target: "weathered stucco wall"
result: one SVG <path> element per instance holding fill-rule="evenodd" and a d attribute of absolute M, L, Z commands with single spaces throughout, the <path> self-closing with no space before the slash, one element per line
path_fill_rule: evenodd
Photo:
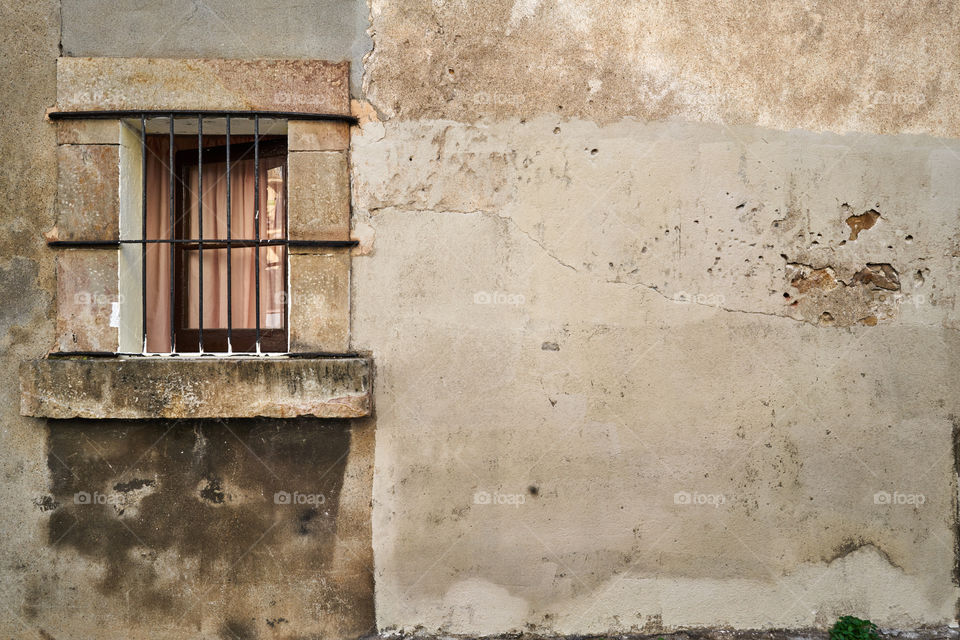
<path fill-rule="evenodd" d="M 530 631 L 565 634 L 668 629 L 690 626 L 823 627 L 847 612 L 898 628 L 949 624 L 956 617 L 954 427 L 958 408 L 959 123 L 956 96 L 957 3 L 626 3 L 523 0 L 479 3 L 371 1 L 374 50 L 367 59 L 363 86 L 373 109 L 353 143 L 355 224 L 369 253 L 354 260 L 354 343 L 376 359 L 377 455 L 374 490 L 377 617 L 380 628 L 466 634 Z"/>
<path fill-rule="evenodd" d="M 956 181 L 937 177 L 956 164 L 956 142 L 875 137 L 851 138 L 678 123 L 596 125 L 545 117 L 475 126 L 444 122 L 369 123 L 353 142 L 359 222 L 375 229 L 374 252 L 355 261 L 355 341 L 375 351 L 377 378 L 378 451 L 375 494 L 378 618 L 383 626 L 489 634 L 526 629 L 569 634 L 696 625 L 752 627 L 824 625 L 848 611 L 896 626 L 946 623 L 955 615 L 953 466 L 950 416 L 957 413 L 956 217 Z M 873 263 L 891 263 L 900 275 L 899 291 L 881 289 L 852 275 Z M 847 207 L 881 210 L 881 220 L 851 243 Z M 795 263 L 813 264 L 850 283 L 798 279 Z M 876 492 L 924 495 L 921 506 L 875 504 Z M 676 504 L 683 492 L 723 502 L 717 505 Z M 523 504 L 479 504 L 478 491 Z"/>
<path fill-rule="evenodd" d="M 575 634 L 699 627 L 822 627 L 848 612 L 894 627 L 945 626 L 956 618 L 956 470 L 960 170 L 957 3 L 630 3 L 556 1 L 309 3 L 109 3 L 3 3 L 2 154 L 10 168 L 0 178 L 5 234 L 2 246 L 2 484 L 3 634 L 12 637 L 308 637 L 361 634 L 373 624 L 369 566 L 374 558 L 378 628 L 478 635 L 518 631 Z M 312 57 L 351 59 L 362 124 L 352 137 L 353 228 L 363 245 L 352 263 L 352 348 L 373 353 L 376 418 L 357 422 L 47 422 L 18 416 L 17 367 L 54 347 L 55 261 L 39 235 L 54 224 L 56 133 L 41 117 L 56 99 L 55 63 L 63 56 Z M 336 505 L 335 518 L 271 502 L 274 491 L 309 493 L 315 487 Z M 74 504 L 73 495 L 100 491 L 109 505 Z"/>

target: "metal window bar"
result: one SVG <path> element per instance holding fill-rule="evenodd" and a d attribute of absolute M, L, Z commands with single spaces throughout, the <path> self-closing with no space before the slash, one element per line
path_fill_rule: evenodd
<path fill-rule="evenodd" d="M 177 280 L 176 248 L 196 249 L 198 257 L 198 292 L 199 296 L 198 341 L 199 351 L 204 354 L 203 297 L 203 251 L 226 249 L 227 303 L 227 355 L 250 355 L 233 351 L 232 284 L 232 247 L 253 248 L 255 256 L 255 346 L 252 353 L 262 354 L 260 252 L 264 247 L 283 246 L 283 263 L 289 262 L 288 247 L 353 247 L 359 243 L 354 240 L 290 240 L 286 228 L 289 223 L 285 212 L 283 238 L 263 238 L 260 229 L 261 206 L 260 199 L 260 162 L 261 158 L 260 117 L 285 120 L 330 120 L 357 123 L 353 116 L 280 112 L 168 111 L 104 111 L 100 112 L 54 112 L 48 115 L 52 119 L 74 119 L 119 118 L 139 120 L 141 156 L 141 238 L 123 238 L 113 241 L 91 241 L 77 240 L 47 241 L 49 247 L 92 248 L 118 248 L 125 244 L 139 244 L 141 249 L 141 353 L 110 354 L 98 352 L 77 352 L 78 355 L 96 356 L 115 355 L 148 355 L 148 330 L 147 292 L 148 286 L 147 249 L 150 244 L 169 245 L 170 354 L 179 353 L 176 341 L 177 309 L 175 294 L 177 288 L 186 284 Z M 203 238 L 203 124 L 205 119 L 224 118 L 226 127 L 226 195 L 227 235 L 226 240 Z M 254 238 L 234 238 L 232 230 L 231 171 L 231 117 L 253 119 L 254 183 Z M 147 195 L 147 120 L 157 118 L 168 119 L 169 233 L 169 238 L 148 238 Z M 198 148 L 197 156 L 198 182 L 197 218 L 198 224 L 197 238 L 177 237 L 176 209 L 178 182 L 176 171 L 176 120 L 196 119 Z M 285 354 L 291 356 L 351 356 L 356 354 Z"/>
<path fill-rule="evenodd" d="M 232 353 L 232 281 L 231 258 L 232 254 L 231 239 L 231 222 L 232 218 L 231 205 L 231 174 L 230 115 L 226 115 L 226 208 L 227 258 L 226 262 L 227 284 L 227 352 Z"/>
<path fill-rule="evenodd" d="M 254 116 L 254 226 L 257 245 L 254 250 L 255 256 L 255 350 L 258 355 L 261 351 L 261 337 L 260 316 L 261 312 L 260 289 L 260 257 L 261 249 L 259 245 L 260 237 L 260 203 L 259 180 L 260 167 L 259 160 L 259 116 Z"/>
<path fill-rule="evenodd" d="M 170 116 L 169 141 L 169 163 L 168 167 L 169 179 L 169 226 L 170 240 L 175 240 L 175 198 L 176 178 L 174 169 L 175 163 L 175 119 Z M 169 288 L 170 322 L 169 331 L 171 352 L 176 352 L 175 335 L 175 290 L 176 286 L 175 267 L 175 245 L 172 241 L 169 248 L 169 267 L 170 277 Z M 147 188 L 144 183 L 143 188 Z"/>
<path fill-rule="evenodd" d="M 203 335 L 203 223 L 203 186 L 202 182 L 203 170 L 202 156 L 203 146 L 203 117 L 198 114 L 198 168 L 197 172 L 198 178 L 198 235 L 199 239 L 198 248 L 198 349 L 201 354 L 204 350 Z"/>
<path fill-rule="evenodd" d="M 141 212 L 142 216 L 141 221 L 141 284 L 142 300 L 141 311 L 142 333 L 141 348 L 142 352 L 147 353 L 147 312 L 146 299 L 147 277 L 147 258 L 146 254 L 147 246 L 147 191 L 146 187 L 147 177 L 146 132 L 146 118 L 142 113 L 140 117 L 141 169 Z"/>

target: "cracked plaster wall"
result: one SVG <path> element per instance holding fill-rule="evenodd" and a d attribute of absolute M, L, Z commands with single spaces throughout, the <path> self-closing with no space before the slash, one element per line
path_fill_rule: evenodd
<path fill-rule="evenodd" d="M 343 5 L 292 4 L 267 15 L 287 26 L 285 40 L 266 22 L 219 3 L 185 3 L 173 21 L 160 5 L 67 2 L 0 5 L 11 32 L 2 84 L 8 131 L 0 143 L 17 171 L 4 173 L 3 339 L 7 379 L 3 430 L 4 632 L 14 637 L 53 635 L 183 637 L 168 609 L 184 603 L 161 598 L 149 610 L 137 605 L 201 569 L 180 549 L 192 535 L 149 540 L 154 556 L 127 541 L 114 548 L 73 532 L 49 538 L 76 480 L 51 455 L 101 461 L 112 434 L 55 431 L 18 415 L 15 378 L 18 362 L 42 355 L 53 342 L 53 262 L 38 233 L 52 225 L 55 139 L 41 115 L 54 100 L 57 44 L 64 54 L 353 58 L 361 126 L 353 136 L 354 233 L 363 243 L 353 269 L 353 348 L 372 351 L 376 365 L 376 466 L 372 497 L 378 627 L 473 635 L 522 630 L 574 634 L 700 626 L 826 626 L 840 613 L 864 615 L 890 627 L 945 626 L 957 616 L 954 440 L 957 407 L 958 108 L 958 6 L 952 2 L 654 3 L 432 0 Z M 186 622 L 211 637 L 285 637 L 320 630 L 323 611 L 307 611 L 312 577 L 262 553 L 207 617 L 191 611 Z M 218 488 L 193 469 L 185 478 L 151 457 L 143 472 L 205 499 L 249 494 L 239 442 L 213 440 L 218 459 L 236 462 Z M 276 565 L 308 590 L 287 588 L 283 614 L 253 623 L 239 618 L 254 603 L 268 603 Z M 344 476 L 362 556 L 366 469 Z M 259 424 L 240 435 L 261 454 L 275 428 Z M 118 562 L 129 564 L 121 591 L 101 593 Z M 187 453 L 211 439 L 187 428 L 176 434 Z M 853 240 L 849 219 L 872 211 L 879 216 Z M 121 429 L 112 433 L 138 447 L 155 434 Z M 106 458 L 123 467 L 140 454 L 121 447 Z M 136 500 L 157 501 L 155 485 L 143 485 Z M 172 31 L 160 44 L 146 38 L 162 26 Z M 373 422 L 355 434 L 371 448 Z M 164 504 L 197 509 L 194 497 Z M 106 479 L 110 472 L 93 464 L 87 473 Z M 132 592 L 134 607 L 115 606 Z M 315 622 L 289 625 L 292 614 Z"/>
<path fill-rule="evenodd" d="M 956 3 L 630 3 L 542 1 L 392 3 L 371 1 L 373 51 L 366 59 L 361 126 L 352 139 L 355 232 L 364 244 L 353 270 L 353 341 L 376 357 L 377 454 L 373 509 L 378 623 L 382 629 L 474 635 L 522 631 L 574 634 L 669 630 L 684 627 L 826 627 L 840 614 L 860 615 L 892 627 L 946 626 L 956 618 L 954 437 L 957 403 L 960 164 L 955 84 L 958 15 Z"/>

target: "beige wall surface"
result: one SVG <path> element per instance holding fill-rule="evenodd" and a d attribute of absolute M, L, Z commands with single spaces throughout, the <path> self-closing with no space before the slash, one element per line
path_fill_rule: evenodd
<path fill-rule="evenodd" d="M 958 409 L 958 260 L 960 256 L 960 155 L 957 92 L 960 6 L 955 3 L 568 2 L 561 0 L 372 2 L 373 51 L 365 61 L 366 120 L 353 138 L 354 224 L 369 253 L 354 260 L 354 344 L 376 358 L 377 454 L 373 496 L 378 623 L 385 629 L 465 634 L 653 632 L 691 626 L 752 628 L 829 626 L 838 615 L 855 613 L 889 626 L 948 625 L 957 615 L 954 435 Z"/>
<path fill-rule="evenodd" d="M 5 204 L 0 248 L 2 368 L 0 522 L 0 629 L 6 637 L 247 638 L 350 637 L 372 628 L 474 636 L 524 631 L 553 635 L 667 631 L 681 627 L 825 628 L 842 614 L 860 615 L 890 628 L 948 627 L 958 616 L 956 443 L 960 424 L 960 276 L 959 5 L 954 2 L 689 2 L 374 0 L 342 6 L 271 1 L 299 19 L 285 33 L 219 1 L 196 2 L 165 14 L 162 3 L 0 2 L 4 27 L 0 196 Z M 350 349 L 372 354 L 375 417 L 348 425 L 264 420 L 241 424 L 43 421 L 18 416 L 17 367 L 56 346 L 56 263 L 41 235 L 56 223 L 56 131 L 42 116 L 56 101 L 57 56 L 314 58 L 336 61 L 353 60 L 354 108 L 361 121 L 351 137 L 352 234 L 362 242 L 352 264 Z M 338 497 L 335 540 L 327 520 L 262 506 L 263 495 L 312 486 Z M 124 495 L 125 513 L 83 511 L 69 497 L 92 488 Z M 145 36 L 163 24 L 175 34 L 157 43 Z M 324 35 L 332 23 L 354 32 Z M 377 598 L 369 600 L 371 558 Z"/>

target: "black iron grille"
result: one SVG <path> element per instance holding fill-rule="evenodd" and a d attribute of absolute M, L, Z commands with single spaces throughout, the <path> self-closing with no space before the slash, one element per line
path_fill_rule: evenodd
<path fill-rule="evenodd" d="M 270 123 L 293 120 L 333 120 L 355 123 L 355 118 L 340 115 L 279 112 L 177 111 L 51 112 L 50 119 L 123 119 L 139 130 L 141 161 L 141 237 L 106 241 L 65 240 L 48 242 L 51 247 L 100 248 L 119 247 L 125 244 L 140 245 L 141 277 L 141 354 L 128 353 L 123 355 L 148 354 L 147 335 L 148 323 L 147 300 L 147 247 L 152 244 L 169 245 L 170 353 L 241 352 L 245 355 L 286 351 L 287 337 L 283 336 L 281 349 L 272 341 L 270 348 L 264 349 L 264 339 L 272 330 L 261 327 L 261 309 L 260 254 L 263 247 L 282 246 L 285 265 L 289 263 L 288 248 L 293 247 L 350 247 L 358 243 L 351 240 L 289 240 L 285 227 L 281 238 L 261 238 L 260 168 L 263 149 L 271 143 L 261 138 L 261 121 L 268 119 Z M 226 177 L 226 238 L 203 238 L 203 201 L 204 121 L 225 123 L 225 145 L 217 151 L 225 155 Z M 239 146 L 231 141 L 231 123 L 240 120 L 253 126 L 252 144 L 244 141 L 243 148 L 248 151 L 252 145 L 254 169 L 254 238 L 235 238 L 231 227 L 231 149 Z M 158 122 L 168 121 L 169 155 L 167 166 L 169 182 L 169 238 L 148 238 L 147 130 L 149 121 L 155 130 Z M 176 125 L 186 121 L 191 128 L 195 123 L 198 146 L 196 150 L 198 238 L 178 237 L 177 230 L 182 221 L 177 219 L 177 182 L 175 148 Z M 208 328 L 205 348 L 203 300 L 203 250 L 226 251 L 226 347 L 213 339 L 214 330 Z M 234 328 L 232 273 L 234 248 L 253 248 L 254 260 L 255 326 L 251 336 L 248 329 Z M 198 327 L 195 340 L 178 331 L 178 317 L 183 305 L 177 299 L 179 286 L 176 269 L 178 247 L 195 250 L 199 262 L 198 281 Z M 241 332 L 244 346 L 237 350 L 235 340 Z M 75 355 L 108 355 L 97 352 Z M 284 321 L 284 335 L 288 325 Z"/>

